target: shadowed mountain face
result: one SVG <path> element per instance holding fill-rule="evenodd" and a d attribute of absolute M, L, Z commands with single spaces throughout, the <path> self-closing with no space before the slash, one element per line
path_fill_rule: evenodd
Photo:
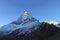
<path fill-rule="evenodd" d="M 13 22 L 11 22 L 11 23 L 6 25 L 1 28 L 0 29 L 0 40 L 47 40 L 56 34 L 60 32 L 60 28 L 56 27 L 55 25 L 44 22 L 41 22 L 41 23 L 36 19 L 32 17 L 26 12 L 24 12 L 24 14 L 17 20 Z M 52 40 L 52 39 L 51 38 L 51 40 Z"/>
<path fill-rule="evenodd" d="M 50 40 L 60 40 L 60 32 L 55 35 L 47 39 Z"/>
<path fill-rule="evenodd" d="M 56 28 L 56 26 L 48 24 L 49 23 L 43 23 L 45 22 L 42 23 L 36 27 L 38 27 L 35 31 L 34 27 L 33 27 L 28 30 L 32 31 L 29 33 L 29 31 L 23 31 L 27 29 L 28 28 L 24 28 L 20 29 L 20 28 L 15 30 L 11 33 L 8 35 L 2 37 L 1 40 L 6 40 L 4 39 L 9 40 L 49 40 L 47 39 L 53 36 L 58 33 L 59 33 L 59 29 Z M 21 33 L 24 32 L 26 33 Z"/>

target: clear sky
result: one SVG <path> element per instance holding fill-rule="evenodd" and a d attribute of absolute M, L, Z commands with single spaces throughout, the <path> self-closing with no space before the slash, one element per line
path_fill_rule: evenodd
<path fill-rule="evenodd" d="M 35 17 L 37 19 L 41 22 L 46 20 L 50 21 L 53 20 L 59 22 L 60 22 L 60 0 L 0 0 L 0 26 L 7 24 L 8 24 L 13 21 L 14 21 L 19 18 L 21 14 L 23 14 L 24 11 L 27 10 L 31 16 Z"/>

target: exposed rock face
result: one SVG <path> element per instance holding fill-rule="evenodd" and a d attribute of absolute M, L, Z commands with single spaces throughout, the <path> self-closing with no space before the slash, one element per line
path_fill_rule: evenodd
<path fill-rule="evenodd" d="M 18 29 L 14 31 L 10 34 L 6 36 L 3 36 L 1 40 L 6 40 L 4 39 L 9 40 L 48 40 L 48 38 L 53 36 L 57 33 L 59 32 L 57 28 L 56 27 L 56 26 L 48 24 L 49 23 L 44 23 L 44 22 L 40 24 L 36 30 L 34 30 L 34 27 L 30 28 L 31 32 L 29 34 L 28 31 L 25 31 L 24 35 L 23 33 L 21 35 L 21 31 L 22 33 L 23 31 L 23 29 Z M 23 28 L 25 29 L 27 28 Z"/>

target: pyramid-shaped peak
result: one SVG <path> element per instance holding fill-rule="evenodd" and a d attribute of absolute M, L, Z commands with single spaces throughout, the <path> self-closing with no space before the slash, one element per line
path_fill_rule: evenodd
<path fill-rule="evenodd" d="M 22 15 L 15 21 L 11 23 L 13 24 L 17 24 L 18 25 L 22 23 L 22 24 L 32 22 L 37 21 L 39 20 L 37 20 L 33 17 L 26 11 L 22 14 L 24 15 Z"/>
<path fill-rule="evenodd" d="M 28 16 L 29 15 L 27 11 L 25 11 L 23 15 L 26 16 Z"/>

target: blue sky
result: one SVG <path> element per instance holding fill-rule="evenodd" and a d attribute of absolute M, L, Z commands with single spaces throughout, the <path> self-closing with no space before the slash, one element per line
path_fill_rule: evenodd
<path fill-rule="evenodd" d="M 59 22 L 60 22 L 60 0 L 0 0 L 0 26 L 6 25 L 7 24 L 18 19 L 19 18 L 21 14 L 23 14 L 24 11 L 27 10 L 31 16 L 35 17 L 37 19 L 41 22 L 46 20 L 50 21 L 53 20 Z"/>

